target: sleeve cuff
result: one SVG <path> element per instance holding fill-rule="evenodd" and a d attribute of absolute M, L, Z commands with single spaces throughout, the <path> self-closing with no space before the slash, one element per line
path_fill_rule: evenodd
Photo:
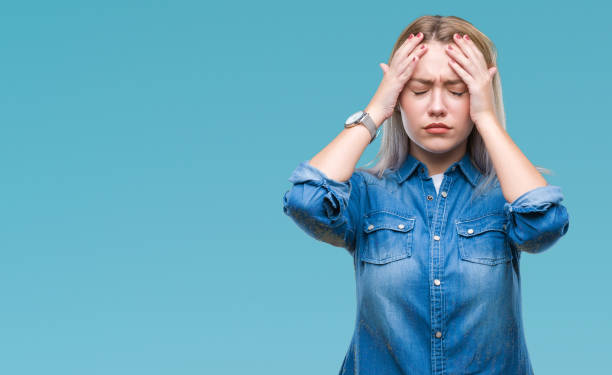
<path fill-rule="evenodd" d="M 309 164 L 308 160 L 307 160 L 300 163 L 293 172 L 289 178 L 289 182 L 293 184 L 300 183 L 310 183 L 319 186 L 323 186 L 332 191 L 341 199 L 345 201 L 348 201 L 350 193 L 350 185 L 349 181 L 343 182 L 336 181 L 327 177 L 322 171 Z"/>
<path fill-rule="evenodd" d="M 545 185 L 547 186 L 538 187 L 528 191 L 517 198 L 514 202 L 510 203 L 506 202 L 504 205 L 504 211 L 506 215 L 508 215 L 513 212 L 521 213 L 534 212 L 545 212 L 551 205 L 560 203 L 564 198 L 560 187 L 555 185 Z"/>

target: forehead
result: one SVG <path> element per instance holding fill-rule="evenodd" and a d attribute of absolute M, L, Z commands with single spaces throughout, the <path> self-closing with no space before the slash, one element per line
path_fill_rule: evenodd
<path fill-rule="evenodd" d="M 411 81 L 412 81 L 416 78 L 435 81 L 433 83 L 442 83 L 448 80 L 460 80 L 460 78 L 450 66 L 449 63 L 450 59 L 444 50 L 447 45 L 437 42 L 426 43 L 428 46 L 428 50 L 421 58 L 412 76 Z"/>

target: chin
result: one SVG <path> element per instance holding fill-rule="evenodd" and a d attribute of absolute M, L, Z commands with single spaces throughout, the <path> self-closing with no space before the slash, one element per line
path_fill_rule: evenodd
<path fill-rule="evenodd" d="M 442 149 L 427 149 L 425 150 L 433 154 L 444 154 L 449 152 L 453 150 L 453 148 L 446 148 Z"/>
<path fill-rule="evenodd" d="M 422 143 L 418 145 L 428 152 L 436 154 L 443 154 L 453 150 L 458 146 L 457 144 L 448 142 L 443 140 L 440 140 L 436 142 L 426 143 Z"/>

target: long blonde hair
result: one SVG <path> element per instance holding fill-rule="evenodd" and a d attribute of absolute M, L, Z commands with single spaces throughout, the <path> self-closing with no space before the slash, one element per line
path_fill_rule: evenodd
<path fill-rule="evenodd" d="M 488 68 L 496 66 L 497 52 L 496 48 L 492 41 L 469 22 L 461 18 L 454 16 L 426 15 L 416 19 L 402 31 L 393 48 L 388 65 L 390 65 L 392 58 L 396 51 L 404 42 L 411 33 L 415 35 L 419 32 L 424 33 L 423 42 L 437 41 L 446 44 L 451 44 L 454 33 L 467 34 L 484 56 Z M 380 148 L 376 156 L 378 161 L 374 167 L 368 168 L 355 168 L 357 170 L 369 173 L 380 179 L 386 169 L 398 169 L 406 159 L 409 153 L 410 142 L 403 125 L 398 103 L 393 114 L 385 120 L 382 126 L 382 136 Z M 475 125 L 468 138 L 467 151 L 471 157 L 473 163 L 483 176 L 475 190 L 475 196 L 493 187 L 498 181 L 494 167 L 481 136 Z M 494 97 L 494 105 L 495 115 L 502 127 L 506 130 L 506 125 L 499 69 L 494 76 L 492 82 Z M 536 166 L 538 171 L 551 175 L 551 171 L 545 168 Z M 372 164 L 374 160 L 365 164 Z"/>

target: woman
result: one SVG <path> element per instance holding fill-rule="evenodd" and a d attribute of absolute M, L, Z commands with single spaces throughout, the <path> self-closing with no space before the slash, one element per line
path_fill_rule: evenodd
<path fill-rule="evenodd" d="M 569 219 L 560 187 L 550 185 L 514 143 L 506 131 L 499 74 L 495 66 L 496 54 L 494 44 L 470 23 L 458 17 L 424 16 L 414 21 L 402 32 L 393 49 L 389 64 L 380 64 L 385 76 L 365 111 L 350 117 L 339 135 L 309 161 L 301 162 L 288 180 L 294 184 L 283 196 L 284 211 L 307 233 L 317 239 L 346 249 L 353 256 L 357 287 L 357 316 L 354 334 L 342 365 L 340 374 L 533 374 L 523 329 L 521 308 L 520 259 L 522 252 L 539 253 L 550 247 L 568 231 Z M 356 163 L 381 126 L 384 130 L 377 165 L 371 169 L 355 169 Z"/>

